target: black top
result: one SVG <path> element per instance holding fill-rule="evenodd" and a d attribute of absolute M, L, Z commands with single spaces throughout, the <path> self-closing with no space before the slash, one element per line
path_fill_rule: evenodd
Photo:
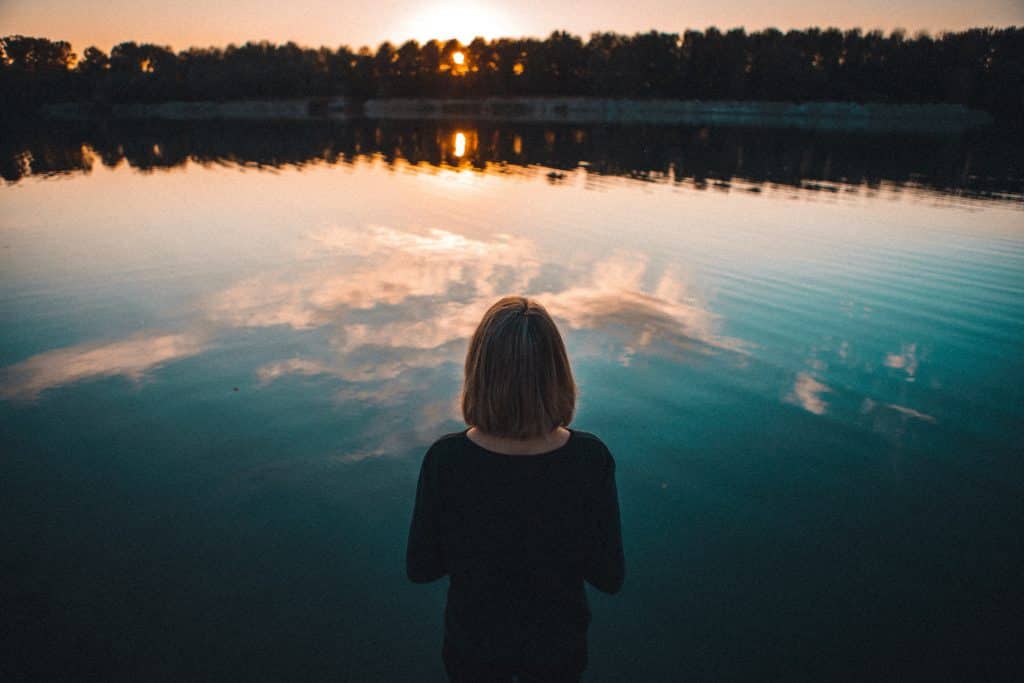
<path fill-rule="evenodd" d="M 524 659 L 543 666 L 570 667 L 582 672 L 586 665 L 586 633 L 591 617 L 583 581 L 606 593 L 618 593 L 625 577 L 614 459 L 604 443 L 591 433 L 571 429 L 568 441 L 557 449 L 538 455 L 505 455 L 485 449 L 466 437 L 468 429 L 442 436 L 428 450 L 422 461 L 407 551 L 407 574 L 413 582 L 428 582 L 450 575 L 445 621 L 445 654 L 460 660 L 496 662 L 516 668 Z"/>

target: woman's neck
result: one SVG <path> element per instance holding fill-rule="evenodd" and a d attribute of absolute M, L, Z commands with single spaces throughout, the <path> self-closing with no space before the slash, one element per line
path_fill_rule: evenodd
<path fill-rule="evenodd" d="M 467 437 L 475 443 L 488 450 L 509 455 L 536 455 L 557 449 L 566 444 L 571 435 L 568 429 L 560 426 L 548 434 L 526 439 L 516 439 L 491 435 L 475 427 L 471 427 L 466 433 Z"/>

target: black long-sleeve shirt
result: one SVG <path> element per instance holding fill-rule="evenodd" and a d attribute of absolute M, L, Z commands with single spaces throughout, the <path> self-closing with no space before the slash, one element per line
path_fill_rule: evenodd
<path fill-rule="evenodd" d="M 467 430 L 443 435 L 430 447 L 422 461 L 407 550 L 407 574 L 413 582 L 428 582 L 450 575 L 445 618 L 445 654 L 462 660 L 496 662 L 515 667 L 525 660 L 537 665 L 585 669 L 587 659 L 586 633 L 591 617 L 583 581 L 606 593 L 618 593 L 625 577 L 614 459 L 604 443 L 593 434 L 572 429 L 566 445 L 540 455 L 505 455 L 486 450 L 466 437 Z"/>

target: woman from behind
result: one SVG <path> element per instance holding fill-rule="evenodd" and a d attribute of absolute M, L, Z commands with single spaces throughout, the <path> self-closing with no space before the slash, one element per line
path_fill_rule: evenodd
<path fill-rule="evenodd" d="M 538 302 L 517 296 L 502 298 L 488 309 L 471 339 L 466 358 L 461 410 L 468 428 L 441 436 L 427 450 L 421 465 L 407 549 L 407 570 L 410 580 L 421 584 L 449 575 L 442 656 L 450 681 L 479 683 L 579 681 L 587 663 L 586 634 L 591 618 L 583 581 L 608 594 L 619 592 L 625 576 L 614 460 L 604 443 L 594 434 L 569 428 L 575 410 L 576 388 L 564 344 L 553 320 Z"/>

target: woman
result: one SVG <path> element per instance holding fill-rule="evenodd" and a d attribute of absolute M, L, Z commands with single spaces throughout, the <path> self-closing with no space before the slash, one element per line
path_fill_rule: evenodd
<path fill-rule="evenodd" d="M 499 299 L 485 314 L 471 340 L 465 362 L 462 410 L 467 429 L 442 436 L 431 446 L 422 460 L 407 550 L 408 578 L 420 584 L 450 575 L 442 656 L 450 680 L 478 683 L 501 681 L 579 681 L 587 661 L 586 632 L 591 618 L 583 581 L 608 594 L 618 593 L 625 577 L 614 459 L 602 441 L 591 433 L 567 428 L 574 414 L 576 389 L 564 344 L 553 320 L 539 303 L 519 296 Z"/>

